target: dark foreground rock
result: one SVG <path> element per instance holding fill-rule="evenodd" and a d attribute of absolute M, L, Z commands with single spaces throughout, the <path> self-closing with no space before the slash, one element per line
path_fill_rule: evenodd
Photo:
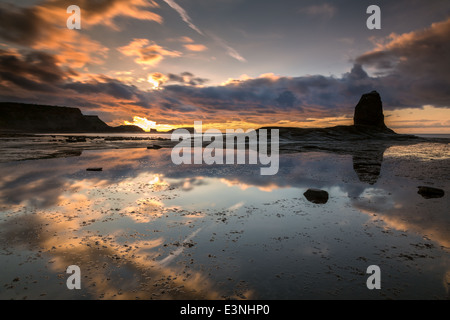
<path fill-rule="evenodd" d="M 327 192 L 323 190 L 317 189 L 311 188 L 313 189 L 308 189 L 304 194 L 304 195 L 308 201 L 309 201 L 316 204 L 323 204 L 327 203 L 329 197 L 328 192 Z"/>
<path fill-rule="evenodd" d="M 419 186 L 418 189 L 418 194 L 420 194 L 423 198 L 427 199 L 434 198 L 439 198 L 443 197 L 445 193 L 444 190 L 436 188 L 425 186 Z"/>
<path fill-rule="evenodd" d="M 86 171 L 100 171 L 104 170 L 100 167 L 97 167 L 93 168 L 87 168 Z"/>

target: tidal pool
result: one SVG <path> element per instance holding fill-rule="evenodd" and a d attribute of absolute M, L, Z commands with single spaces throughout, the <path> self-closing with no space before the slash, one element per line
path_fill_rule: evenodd
<path fill-rule="evenodd" d="M 0 299 L 450 299 L 450 154 L 448 144 L 424 144 L 390 147 L 368 165 L 354 156 L 320 152 L 281 154 L 279 173 L 273 176 L 261 176 L 258 165 L 173 165 L 169 149 L 152 150 L 136 149 L 85 151 L 73 157 L 0 163 Z M 366 268 L 375 264 L 381 268 L 381 290 L 368 290 Z M 68 290 L 66 268 L 75 264 L 81 269 L 81 290 Z M 313 204 L 302 195 L 309 187 L 328 191 L 329 199 L 325 204 Z M 445 197 L 426 199 L 416 193 L 419 184 L 445 189 Z M 101 172 L 85 171 L 90 167 L 103 167 Z"/>

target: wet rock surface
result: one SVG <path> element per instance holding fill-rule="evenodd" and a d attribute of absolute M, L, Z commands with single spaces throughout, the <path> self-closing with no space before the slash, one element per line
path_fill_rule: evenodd
<path fill-rule="evenodd" d="M 316 204 L 324 204 L 328 202 L 328 198 L 329 198 L 328 192 L 327 192 L 323 190 L 313 188 L 309 188 L 304 194 L 304 195 L 308 201 L 309 201 Z"/>
<path fill-rule="evenodd" d="M 439 198 L 443 197 L 445 193 L 444 190 L 437 188 L 425 186 L 418 186 L 418 194 L 420 194 L 423 198 L 427 199 L 434 198 Z"/>

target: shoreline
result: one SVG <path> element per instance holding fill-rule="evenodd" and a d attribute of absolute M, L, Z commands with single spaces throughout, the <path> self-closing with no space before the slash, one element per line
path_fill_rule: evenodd
<path fill-rule="evenodd" d="M 160 148 L 172 148 L 179 142 L 171 141 L 169 134 L 156 135 L 148 133 L 143 134 L 103 133 L 105 134 L 91 133 L 68 134 L 64 133 L 20 133 L 10 134 L 0 133 L 0 163 L 15 161 L 78 156 L 85 150 L 128 149 L 150 147 L 155 144 Z M 316 151 L 363 156 L 364 158 L 377 157 L 390 147 L 398 145 L 414 145 L 422 143 L 429 143 L 450 144 L 450 137 L 423 137 L 407 135 L 396 135 L 391 138 L 385 137 L 380 139 L 354 136 L 355 135 L 334 135 L 322 130 L 319 135 L 309 129 L 308 134 L 301 136 L 291 136 L 284 134 L 280 134 L 279 153 L 308 152 Z M 203 146 L 209 145 L 205 141 Z"/>

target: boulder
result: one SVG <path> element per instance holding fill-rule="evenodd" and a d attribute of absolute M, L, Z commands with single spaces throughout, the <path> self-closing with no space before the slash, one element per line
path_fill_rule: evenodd
<path fill-rule="evenodd" d="M 384 117 L 381 98 L 377 91 L 373 91 L 369 93 L 363 94 L 355 108 L 354 115 L 354 126 L 368 126 L 383 129 L 387 128 L 384 122 Z"/>
<path fill-rule="evenodd" d="M 325 204 L 328 200 L 329 197 L 327 192 L 323 190 L 317 189 L 312 188 L 314 189 L 308 189 L 304 194 L 304 195 L 308 201 L 309 201 L 316 204 Z"/>
<path fill-rule="evenodd" d="M 436 188 L 425 186 L 418 186 L 418 194 L 420 194 L 423 198 L 427 199 L 432 198 L 440 198 L 444 196 L 444 190 Z"/>

